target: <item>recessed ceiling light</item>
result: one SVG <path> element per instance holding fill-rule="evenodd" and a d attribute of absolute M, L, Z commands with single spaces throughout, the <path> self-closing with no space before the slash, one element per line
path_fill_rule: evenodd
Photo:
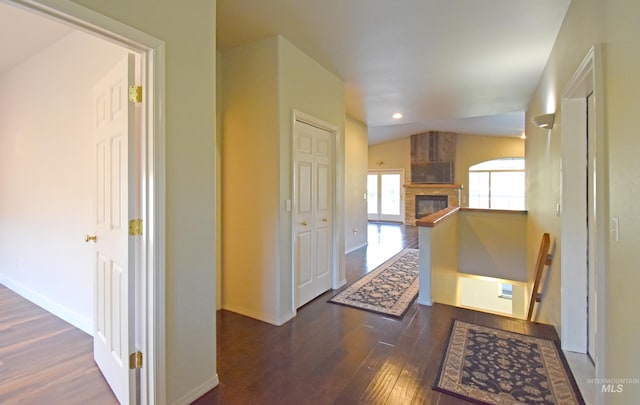
<path fill-rule="evenodd" d="M 400 119 L 404 116 L 400 113 L 396 113 L 392 115 L 392 118 L 396 119 Z"/>

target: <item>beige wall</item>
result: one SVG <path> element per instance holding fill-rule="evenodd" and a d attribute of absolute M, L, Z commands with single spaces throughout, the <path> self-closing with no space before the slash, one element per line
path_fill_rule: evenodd
<path fill-rule="evenodd" d="M 278 41 L 275 37 L 223 52 L 222 73 L 223 98 L 222 121 L 223 133 L 222 194 L 222 304 L 224 308 L 249 316 L 274 322 L 277 317 L 273 296 L 277 288 L 279 193 L 279 129 L 277 79 L 278 61 L 277 57 Z"/>
<path fill-rule="evenodd" d="M 286 210 L 286 201 L 292 199 L 292 136 L 294 111 L 302 112 L 336 128 L 336 199 L 334 229 L 337 241 L 336 264 L 338 270 L 337 279 L 344 280 L 344 227 L 343 223 L 344 179 L 344 140 L 345 118 L 343 82 L 323 68 L 296 48 L 284 38 L 277 36 L 223 52 L 223 152 L 222 263 L 223 307 L 227 309 L 277 325 L 282 324 L 295 315 L 293 303 L 292 240 L 291 212 Z"/>
<path fill-rule="evenodd" d="M 216 223 L 215 236 L 216 252 L 220 252 L 216 256 L 216 309 L 222 309 L 222 253 L 222 215 L 222 154 L 223 150 L 222 121 L 222 99 L 223 95 L 222 88 L 222 53 L 218 51 L 216 53 L 216 148 L 215 152 L 216 156 L 215 179 L 215 194 L 216 209 L 215 213 Z"/>
<path fill-rule="evenodd" d="M 121 60 L 127 56 L 125 49 L 79 31 L 75 31 L 0 76 L 0 282 L 68 322 L 90 334 L 94 331 L 94 287 L 93 272 L 95 248 L 81 239 L 95 228 L 94 210 L 95 176 L 95 151 L 93 86 Z"/>
<path fill-rule="evenodd" d="M 518 137 L 511 137 L 468 134 L 458 134 L 456 148 L 455 182 L 463 185 L 461 196 L 461 206 L 468 206 L 468 168 L 473 165 L 484 161 L 506 157 L 524 157 L 524 141 Z M 383 169 L 405 169 L 405 182 L 409 183 L 411 179 L 410 142 L 410 137 L 370 146 L 368 160 L 370 170 Z M 381 166 L 378 162 L 383 162 Z"/>
<path fill-rule="evenodd" d="M 500 158 L 515 157 L 525 157 L 524 141 L 518 137 L 513 137 L 482 135 L 458 134 L 456 148 L 455 177 L 455 182 L 463 185 L 461 193 L 461 206 L 468 207 L 468 171 L 469 167 L 481 162 Z"/>
<path fill-rule="evenodd" d="M 284 201 L 292 198 L 292 170 L 293 118 L 294 110 L 312 117 L 335 128 L 337 132 L 334 157 L 335 197 L 333 231 L 337 246 L 334 252 L 334 266 L 338 269 L 333 283 L 346 283 L 344 256 L 344 196 L 345 162 L 345 116 L 344 82 L 305 54 L 284 38 L 278 36 L 279 50 L 279 68 L 280 158 L 280 268 L 283 273 L 281 278 L 279 307 L 281 314 L 294 313 L 292 290 L 293 286 L 291 257 L 292 234 L 291 213 L 286 211 Z"/>
<path fill-rule="evenodd" d="M 511 316 L 512 314 L 512 299 L 501 298 L 499 295 L 502 283 L 496 280 L 482 279 L 471 277 L 459 276 L 458 280 L 459 298 L 459 305 L 488 311 L 497 312 Z"/>
<path fill-rule="evenodd" d="M 405 182 L 410 183 L 411 164 L 410 159 L 410 138 L 406 137 L 401 139 L 369 146 L 368 155 L 368 166 L 369 170 L 388 169 L 404 169 L 405 173 Z"/>
<path fill-rule="evenodd" d="M 598 376 L 602 378 L 640 378 L 640 367 L 637 362 L 640 352 L 637 342 L 640 336 L 640 314 L 632 303 L 637 302 L 637 287 L 640 283 L 640 274 L 637 270 L 637 248 L 640 244 L 640 216 L 638 210 L 637 197 L 640 193 L 640 183 L 636 180 L 640 167 L 637 152 L 640 148 L 640 139 L 637 135 L 637 112 L 640 108 L 640 80 L 636 80 L 640 67 L 640 49 L 637 45 L 637 39 L 640 35 L 640 3 L 631 1 L 603 0 L 572 2 L 544 73 L 527 112 L 528 117 L 545 112 L 559 112 L 560 94 L 592 45 L 602 42 L 604 53 L 604 77 L 605 99 L 601 100 L 605 113 L 605 135 L 608 145 L 608 163 L 604 158 L 600 163 L 608 164 L 609 189 L 603 191 L 607 196 L 610 217 L 618 217 L 620 225 L 620 241 L 615 240 L 610 233 L 606 234 L 608 251 L 604 284 L 599 286 L 604 295 L 604 313 L 605 325 L 597 325 L 605 340 L 597 367 Z M 555 209 L 560 197 L 560 151 L 561 123 L 551 131 L 544 131 L 534 127 L 527 122 L 526 154 L 528 175 L 527 184 L 529 216 L 529 246 L 528 263 L 534 264 L 539 235 L 546 231 L 558 239 L 560 224 Z M 539 321 L 551 323 L 560 329 L 561 291 L 572 286 L 560 285 L 560 256 L 563 250 L 556 238 L 556 252 L 537 315 Z M 626 384 L 622 393 L 602 394 L 597 386 L 600 403 L 615 404 L 631 403 L 640 396 L 640 384 Z"/>
<path fill-rule="evenodd" d="M 345 240 L 345 251 L 349 252 L 367 244 L 367 202 L 364 198 L 367 185 L 368 134 L 367 127 L 359 121 L 347 117 L 346 123 L 345 142 L 345 222 L 344 230 Z"/>
<path fill-rule="evenodd" d="M 420 271 L 420 291 L 418 299 L 418 304 L 429 305 L 433 303 L 439 303 L 456 306 L 459 302 L 458 277 L 458 248 L 459 238 L 458 214 L 453 214 L 442 220 L 434 227 L 419 227 Z"/>
<path fill-rule="evenodd" d="M 474 210 L 460 210 L 458 214 L 458 270 L 463 273 L 485 276 L 509 280 L 522 281 L 527 281 L 527 266 L 525 260 L 526 251 L 527 217 L 525 213 L 517 211 L 509 212 Z"/>

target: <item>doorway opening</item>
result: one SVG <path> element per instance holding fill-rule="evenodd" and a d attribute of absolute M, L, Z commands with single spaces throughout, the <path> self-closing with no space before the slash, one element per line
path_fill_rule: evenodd
<path fill-rule="evenodd" d="M 562 97 L 562 132 L 561 151 L 562 155 L 561 220 L 561 283 L 562 289 L 561 304 L 561 342 L 564 350 L 589 355 L 594 364 L 596 376 L 599 377 L 599 364 L 604 364 L 605 333 L 603 316 L 605 299 L 604 279 L 608 214 L 606 195 L 608 189 L 604 132 L 601 82 L 601 50 L 595 46 L 589 52 L 564 90 Z"/>
<path fill-rule="evenodd" d="M 142 234 L 136 241 L 135 266 L 138 270 L 135 285 L 128 292 L 135 302 L 135 331 L 130 332 L 135 335 L 136 347 L 144 353 L 145 364 L 139 375 L 139 402 L 144 403 L 164 402 L 164 306 L 160 304 L 164 298 L 164 263 L 160 247 L 164 245 L 164 190 L 162 186 L 164 182 L 164 125 L 160 114 L 164 109 L 164 52 L 164 43 L 137 30 L 71 2 L 47 2 L 47 6 L 35 2 L 11 1 L 7 5 L 34 15 L 43 15 L 56 22 L 119 47 L 137 56 L 140 63 L 138 82 L 143 87 L 143 100 L 139 107 L 139 116 L 141 124 L 141 135 L 136 144 L 137 152 L 134 157 L 136 169 L 128 180 L 138 191 L 139 210 L 134 217 L 142 220 Z M 92 290 L 94 284 L 90 282 L 86 289 Z M 85 231 L 77 238 L 82 242 Z M 87 241 L 95 240 L 91 234 Z M 78 153 L 75 148 L 68 153 Z M 80 170 L 73 175 L 80 175 Z"/>

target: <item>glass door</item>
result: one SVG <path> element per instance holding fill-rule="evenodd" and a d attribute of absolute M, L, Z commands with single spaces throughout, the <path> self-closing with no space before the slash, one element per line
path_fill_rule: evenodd
<path fill-rule="evenodd" d="M 367 196 L 368 218 L 371 221 L 377 221 L 404 222 L 404 194 L 403 190 L 404 176 L 404 171 L 400 170 L 394 170 L 392 171 L 369 171 L 367 178 Z"/>

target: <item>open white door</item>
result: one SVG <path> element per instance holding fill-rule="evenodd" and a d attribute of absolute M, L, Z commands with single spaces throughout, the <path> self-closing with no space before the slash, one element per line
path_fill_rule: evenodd
<path fill-rule="evenodd" d="M 131 176 L 133 150 L 134 124 L 134 104 L 128 101 L 128 90 L 134 79 L 134 55 L 128 55 L 94 86 L 96 150 L 96 232 L 95 236 L 96 250 L 95 275 L 94 359 L 121 404 L 135 403 L 136 385 L 134 370 L 129 369 L 129 355 L 134 352 L 135 254 L 133 239 L 128 236 L 128 221 L 133 213 L 134 205 L 129 203 L 129 194 L 133 195 Z"/>

